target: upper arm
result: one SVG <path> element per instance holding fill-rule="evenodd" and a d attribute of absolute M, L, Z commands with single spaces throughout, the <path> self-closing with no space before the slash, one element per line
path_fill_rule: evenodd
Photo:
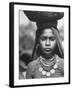
<path fill-rule="evenodd" d="M 64 74 L 64 59 L 61 59 L 59 63 L 59 68 Z"/>
<path fill-rule="evenodd" d="M 32 78 L 32 70 L 31 66 L 32 68 L 31 64 L 29 64 L 27 69 L 26 76 L 27 80 L 28 79 Z"/>
<path fill-rule="evenodd" d="M 39 61 L 35 60 L 30 63 L 28 65 L 26 76 L 27 80 L 28 79 L 34 78 L 35 72 L 37 68 L 38 62 Z"/>

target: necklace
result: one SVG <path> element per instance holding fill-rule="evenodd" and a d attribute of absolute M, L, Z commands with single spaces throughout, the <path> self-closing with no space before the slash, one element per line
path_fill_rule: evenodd
<path fill-rule="evenodd" d="M 55 56 L 48 60 L 44 59 L 41 55 L 39 59 L 39 60 L 42 65 L 48 67 L 52 66 L 56 61 L 56 60 Z"/>
<path fill-rule="evenodd" d="M 59 60 L 56 60 L 56 62 L 53 66 L 53 68 L 49 71 L 44 70 L 44 69 L 41 65 L 39 68 L 39 72 L 43 75 L 50 76 L 50 75 L 55 73 L 56 68 L 58 68 L 58 64 Z M 40 59 L 39 59 L 41 64 L 42 64 L 49 68 L 51 66 L 43 62 L 42 61 L 43 57 L 42 59 L 40 55 Z M 52 59 L 52 61 L 53 61 L 53 60 Z"/>

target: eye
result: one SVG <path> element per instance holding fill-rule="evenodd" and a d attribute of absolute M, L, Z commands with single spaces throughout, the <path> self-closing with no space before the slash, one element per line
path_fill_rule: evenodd
<path fill-rule="evenodd" d="M 41 37 L 39 38 L 43 41 L 46 40 L 46 37 Z"/>
<path fill-rule="evenodd" d="M 50 37 L 49 39 L 52 41 L 56 40 L 55 39 L 55 37 Z"/>

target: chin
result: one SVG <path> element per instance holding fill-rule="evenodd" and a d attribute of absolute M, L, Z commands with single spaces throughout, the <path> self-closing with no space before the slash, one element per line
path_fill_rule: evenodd
<path fill-rule="evenodd" d="M 52 53 L 44 52 L 45 54 L 50 55 Z"/>

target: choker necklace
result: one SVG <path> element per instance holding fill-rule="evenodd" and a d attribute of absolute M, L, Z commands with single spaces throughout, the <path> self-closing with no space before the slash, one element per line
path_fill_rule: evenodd
<path fill-rule="evenodd" d="M 49 60 L 45 59 L 41 56 L 40 56 L 39 60 L 42 65 L 45 66 L 49 67 L 53 65 L 56 61 L 56 56 L 54 56 L 50 59 Z"/>
<path fill-rule="evenodd" d="M 39 68 L 39 72 L 43 75 L 50 76 L 50 75 L 55 73 L 55 71 L 58 67 L 58 64 L 59 60 L 57 59 L 55 64 L 54 64 L 52 69 L 48 71 L 44 70 L 45 69 L 41 66 Z M 42 59 L 43 59 L 40 55 L 40 60 L 39 58 L 40 64 L 42 64 L 44 66 L 48 67 L 48 69 L 51 65 L 50 63 L 50 65 L 43 62 Z M 55 59 L 57 58 L 52 58 L 54 59 L 50 61 L 53 61 Z M 52 63 L 53 63 L 54 62 L 52 62 Z"/>

